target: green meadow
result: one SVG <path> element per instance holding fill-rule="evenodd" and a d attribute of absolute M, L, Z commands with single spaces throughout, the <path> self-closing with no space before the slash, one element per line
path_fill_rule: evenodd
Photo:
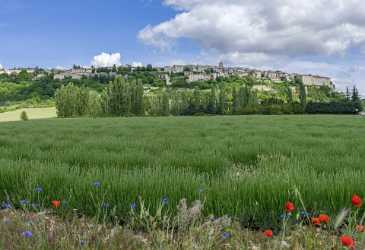
<path fill-rule="evenodd" d="M 186 198 L 190 201 L 200 199 L 204 201 L 204 213 L 209 214 L 235 216 L 245 223 L 270 223 L 282 213 L 284 204 L 288 199 L 300 204 L 295 189 L 299 190 L 307 210 L 336 213 L 346 205 L 354 192 L 365 196 L 365 118 L 360 116 L 236 116 L 224 117 L 118 118 L 32 120 L 27 122 L 14 122 L 0 123 L 0 201 L 9 201 L 15 206 L 19 206 L 19 200 L 26 199 L 32 204 L 49 206 L 51 200 L 60 199 L 64 210 L 76 208 L 81 213 L 93 216 L 103 211 L 127 218 L 131 204 L 141 198 L 150 208 L 157 207 L 163 197 L 168 198 L 167 208 L 172 212 L 181 198 Z M 42 192 L 35 192 L 36 187 L 42 187 Z"/>

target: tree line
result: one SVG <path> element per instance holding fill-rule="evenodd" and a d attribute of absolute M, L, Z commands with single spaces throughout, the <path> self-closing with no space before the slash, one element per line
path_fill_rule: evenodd
<path fill-rule="evenodd" d="M 355 87 L 344 96 L 343 100 L 328 102 L 307 102 L 307 92 L 304 84 L 298 83 L 299 97 L 294 99 L 292 90 L 288 88 L 286 102 L 274 98 L 263 101 L 258 98 L 257 93 L 251 86 L 243 85 L 238 87 L 228 88 L 223 84 L 217 86 L 213 86 L 207 90 L 201 90 L 161 89 L 155 93 L 145 93 L 142 81 L 127 79 L 123 77 L 118 77 L 107 85 L 101 93 L 91 90 L 86 87 L 69 84 L 60 88 L 56 91 L 55 99 L 59 117 L 98 116 L 167 116 L 172 115 L 176 116 L 193 115 L 233 115 L 256 114 L 272 114 L 335 113 L 353 114 L 363 111 L 360 97 L 358 91 Z"/>

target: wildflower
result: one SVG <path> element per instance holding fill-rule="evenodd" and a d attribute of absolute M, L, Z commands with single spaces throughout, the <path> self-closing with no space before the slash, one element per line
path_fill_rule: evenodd
<path fill-rule="evenodd" d="M 10 202 L 8 201 L 4 201 L 3 203 L 2 201 L 1 208 L 2 209 L 12 209 L 12 206 Z"/>
<path fill-rule="evenodd" d="M 365 232 L 365 226 L 364 225 L 360 225 L 360 224 L 356 226 L 356 231 L 360 233 L 361 233 Z"/>
<path fill-rule="evenodd" d="M 59 208 L 61 204 L 61 201 L 57 200 L 53 200 L 51 203 L 54 208 Z"/>
<path fill-rule="evenodd" d="M 204 192 L 204 188 L 199 188 L 198 191 L 199 195 L 200 194 Z"/>
<path fill-rule="evenodd" d="M 285 204 L 285 211 L 288 213 L 292 213 L 295 209 L 295 207 L 294 203 L 293 203 L 289 201 Z"/>
<path fill-rule="evenodd" d="M 325 214 L 321 214 L 321 216 L 320 214 L 318 218 L 320 222 L 321 223 L 328 224 L 330 220 L 330 217 L 329 216 Z"/>
<path fill-rule="evenodd" d="M 43 192 L 43 188 L 41 186 L 37 186 L 35 189 L 35 192 L 38 193 L 42 193 Z"/>
<path fill-rule="evenodd" d="M 352 203 L 355 207 L 360 208 L 362 206 L 363 202 L 362 198 L 361 197 L 357 195 L 353 195 L 352 198 Z"/>
<path fill-rule="evenodd" d="M 132 202 L 130 206 L 131 210 L 135 210 L 137 207 L 137 205 L 134 201 L 133 204 Z"/>
<path fill-rule="evenodd" d="M 225 240 L 231 237 L 231 234 L 228 232 L 224 232 L 222 235 L 223 240 Z"/>
<path fill-rule="evenodd" d="M 280 219 L 283 220 L 287 220 L 293 215 L 290 213 L 284 213 L 280 215 Z"/>
<path fill-rule="evenodd" d="M 95 181 L 93 184 L 94 187 L 96 188 L 100 188 L 101 186 L 101 182 L 99 181 Z"/>
<path fill-rule="evenodd" d="M 85 240 L 80 240 L 80 245 L 83 246 L 87 243 L 86 242 Z"/>
<path fill-rule="evenodd" d="M 163 197 L 161 202 L 163 206 L 167 206 L 169 202 L 169 198 L 166 196 Z"/>
<path fill-rule="evenodd" d="M 313 217 L 311 220 L 312 224 L 318 226 L 321 224 L 320 218 L 316 217 Z"/>
<path fill-rule="evenodd" d="M 101 205 L 102 208 L 104 209 L 108 209 L 110 206 L 110 204 L 106 202 L 103 202 Z"/>
<path fill-rule="evenodd" d="M 27 238 L 31 238 L 33 235 L 31 231 L 24 231 L 22 234 L 23 237 Z"/>
<path fill-rule="evenodd" d="M 273 231 L 271 230 L 265 230 L 263 234 L 264 234 L 264 236 L 268 238 L 272 238 L 273 236 Z"/>
<path fill-rule="evenodd" d="M 23 200 L 19 200 L 21 201 L 19 202 L 21 206 L 25 206 L 29 204 L 29 201 L 25 199 L 21 199 Z"/>
<path fill-rule="evenodd" d="M 312 214 L 306 211 L 301 211 L 299 215 L 301 216 L 299 217 L 306 218 L 312 216 L 310 215 Z"/>
<path fill-rule="evenodd" d="M 355 243 L 352 237 L 347 235 L 344 235 L 340 237 L 340 242 L 341 240 L 342 245 L 350 249 L 354 249 L 355 245 Z"/>

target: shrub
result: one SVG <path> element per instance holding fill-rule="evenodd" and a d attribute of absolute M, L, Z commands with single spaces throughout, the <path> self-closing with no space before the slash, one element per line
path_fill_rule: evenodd
<path fill-rule="evenodd" d="M 27 114 L 26 111 L 22 111 L 20 117 L 21 120 L 24 121 L 28 121 L 29 119 Z"/>

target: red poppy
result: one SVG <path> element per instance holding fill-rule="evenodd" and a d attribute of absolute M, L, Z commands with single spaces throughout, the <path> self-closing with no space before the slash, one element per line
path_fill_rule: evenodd
<path fill-rule="evenodd" d="M 265 232 L 263 233 L 265 237 L 272 238 L 273 236 L 273 231 L 271 230 L 265 230 L 267 231 L 263 231 Z"/>
<path fill-rule="evenodd" d="M 289 201 L 289 203 L 288 201 L 285 205 L 285 208 L 286 212 L 290 213 L 294 211 L 295 210 L 295 206 L 294 203 L 293 203 Z"/>
<path fill-rule="evenodd" d="M 54 208 L 59 208 L 61 204 L 61 201 L 57 200 L 53 200 L 51 203 Z"/>
<path fill-rule="evenodd" d="M 355 245 L 355 243 L 352 237 L 347 235 L 344 235 L 340 237 L 340 242 L 341 240 L 342 245 L 350 249 L 354 249 Z"/>
<path fill-rule="evenodd" d="M 312 224 L 318 226 L 321 224 L 320 218 L 316 217 L 313 217 L 311 220 Z"/>
<path fill-rule="evenodd" d="M 365 226 L 363 225 L 357 225 L 356 227 L 356 231 L 360 233 L 361 233 L 365 232 Z"/>
<path fill-rule="evenodd" d="M 328 224 L 330 220 L 330 217 L 329 216 L 325 214 L 320 214 L 318 218 L 321 223 Z"/>
<path fill-rule="evenodd" d="M 355 207 L 360 208 L 362 206 L 363 202 L 362 198 L 361 197 L 357 195 L 353 195 L 352 198 L 352 203 Z"/>

